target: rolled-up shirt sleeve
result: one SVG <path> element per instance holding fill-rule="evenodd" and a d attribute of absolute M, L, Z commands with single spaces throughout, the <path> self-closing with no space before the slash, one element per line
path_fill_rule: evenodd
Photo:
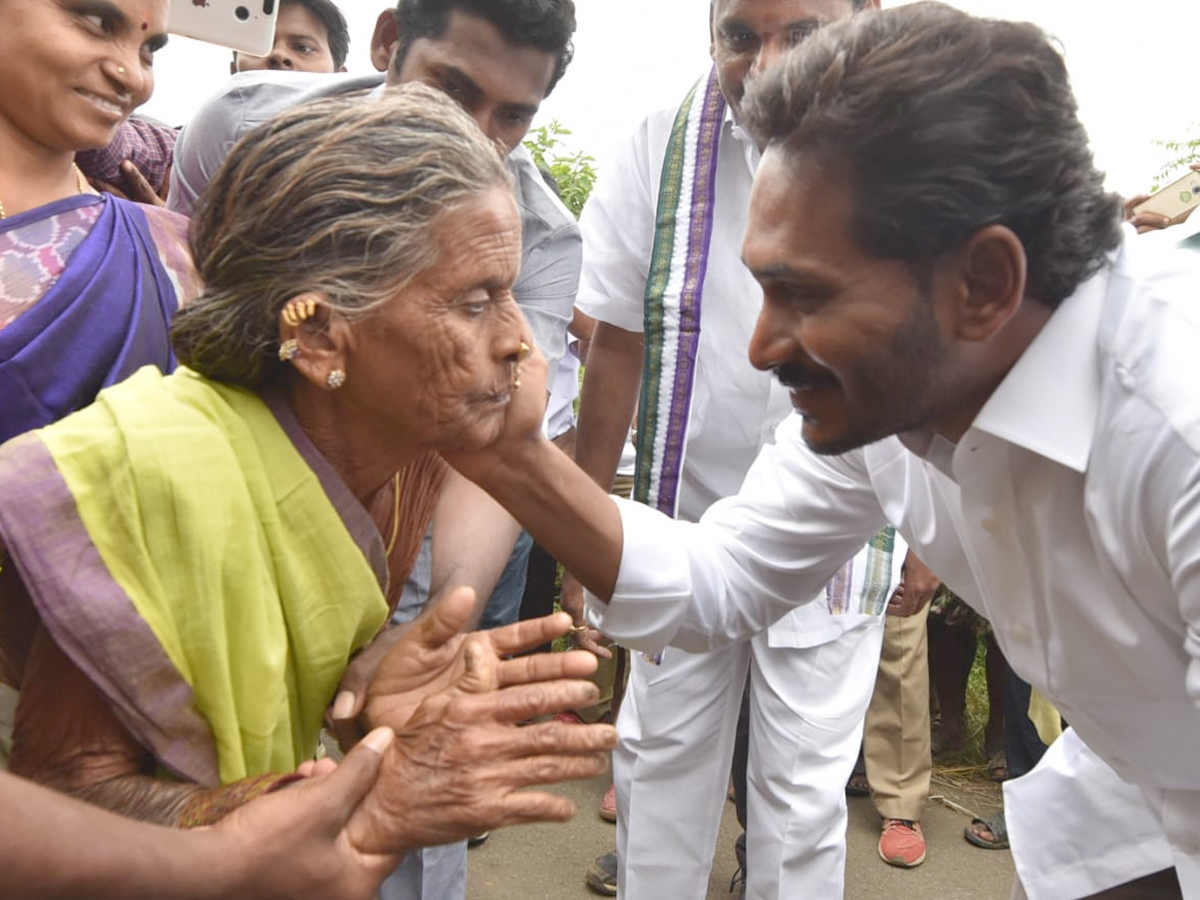
<path fill-rule="evenodd" d="M 837 457 L 817 457 L 802 443 L 799 418 L 791 415 L 779 428 L 775 444 L 765 446 L 751 468 L 739 493 L 714 505 L 697 524 L 678 521 L 630 501 L 618 501 L 624 532 L 622 559 L 613 597 L 607 605 L 593 596 L 587 596 L 587 621 L 624 646 L 653 653 L 669 644 L 694 652 L 706 651 L 756 635 L 798 605 L 817 597 L 832 576 L 886 522 L 859 451 Z"/>

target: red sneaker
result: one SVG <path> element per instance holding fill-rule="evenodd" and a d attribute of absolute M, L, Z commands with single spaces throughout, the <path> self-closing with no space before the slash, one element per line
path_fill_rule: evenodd
<path fill-rule="evenodd" d="M 615 823 L 617 820 L 617 810 L 615 794 L 615 784 L 610 784 L 598 808 L 599 816 L 606 821 Z"/>
<path fill-rule="evenodd" d="M 883 818 L 882 823 L 882 831 L 878 846 L 879 857 L 890 865 L 903 868 L 913 868 L 923 863 L 926 857 L 926 845 L 919 822 L 910 820 L 890 818 Z"/>

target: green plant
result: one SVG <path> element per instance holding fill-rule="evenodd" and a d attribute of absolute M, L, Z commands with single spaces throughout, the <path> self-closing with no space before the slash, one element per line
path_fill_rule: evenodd
<path fill-rule="evenodd" d="M 1178 140 L 1154 140 L 1152 144 L 1163 149 L 1171 157 L 1162 166 L 1159 172 L 1155 175 L 1151 188 L 1152 193 L 1179 176 L 1179 169 L 1191 163 L 1200 162 L 1200 122 L 1191 124 L 1190 129 L 1195 136 Z"/>
<path fill-rule="evenodd" d="M 549 124 L 532 129 L 524 141 L 538 167 L 550 173 L 557 184 L 563 203 L 578 218 L 585 202 L 593 189 L 597 174 L 594 157 L 582 151 L 572 151 L 563 139 L 573 133 L 556 119 L 552 119 Z"/>

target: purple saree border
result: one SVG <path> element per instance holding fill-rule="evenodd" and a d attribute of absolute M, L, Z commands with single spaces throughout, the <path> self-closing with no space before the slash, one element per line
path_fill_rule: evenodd
<path fill-rule="evenodd" d="M 672 402 L 668 418 L 657 503 L 657 508 L 671 516 L 675 515 L 699 344 L 702 295 L 713 223 L 719 141 L 724 123 L 725 104 L 714 69 L 710 74 L 703 101 L 698 135 L 692 208 L 685 267 L 684 283 L 681 290 L 679 325 L 679 350 L 673 386 Z"/>
<path fill-rule="evenodd" d="M 390 578 L 383 538 L 368 512 L 339 475 L 306 435 L 289 406 L 277 393 L 266 393 L 260 396 L 305 463 L 313 472 L 330 502 L 341 519 L 352 539 L 359 547 L 377 579 L 381 590 L 386 597 Z"/>
<path fill-rule="evenodd" d="M 111 576 L 80 518 L 72 495 L 49 452 L 35 432 L 11 440 L 0 454 L 0 481 L 6 485 L 7 496 L 0 508 L 0 534 L 41 618 L 57 644 L 106 696 L 127 728 L 172 772 L 184 779 L 212 788 L 220 783 L 215 745 L 209 725 L 194 708 L 192 691 L 124 590 Z M 95 659 L 122 660 L 121 684 L 107 677 Z M 38 549 L 38 553 L 23 554 L 25 547 Z"/>

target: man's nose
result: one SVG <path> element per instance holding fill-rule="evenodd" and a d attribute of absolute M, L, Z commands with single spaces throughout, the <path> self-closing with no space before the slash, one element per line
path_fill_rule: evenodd
<path fill-rule="evenodd" d="M 770 370 L 788 359 L 791 343 L 791 336 L 786 324 L 779 315 L 772 311 L 769 304 L 764 302 L 752 333 L 748 350 L 748 355 L 751 363 L 755 368 L 765 371 Z"/>
<path fill-rule="evenodd" d="M 773 38 L 768 38 L 761 43 L 752 67 L 752 75 L 760 75 L 769 69 L 778 61 L 785 49 L 781 41 Z"/>

